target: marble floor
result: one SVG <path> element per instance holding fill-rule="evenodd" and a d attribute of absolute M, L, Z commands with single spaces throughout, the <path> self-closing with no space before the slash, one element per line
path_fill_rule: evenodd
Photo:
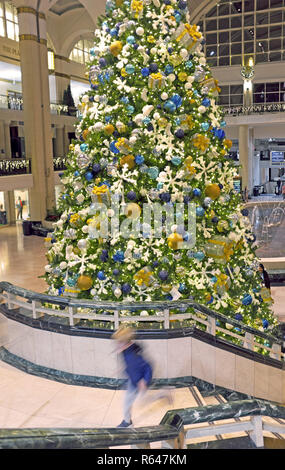
<path fill-rule="evenodd" d="M 27 374 L 7 364 L 0 361 L 0 428 L 55 427 L 104 427 L 115 426 L 122 420 L 122 403 L 124 391 L 117 391 L 68 385 Z M 45 280 L 37 278 L 44 273 L 46 247 L 44 245 L 44 238 L 33 236 L 23 236 L 21 223 L 14 227 L 0 228 L 0 281 L 7 281 L 19 286 L 42 293 L 45 289 Z M 167 410 L 194 406 L 193 397 L 188 388 L 182 388 L 171 391 L 173 404 L 169 405 L 168 401 L 164 399 L 145 405 L 138 403 L 134 406 L 133 421 L 136 426 L 144 426 L 158 424 Z M 273 287 L 274 307 L 275 312 L 282 322 L 285 315 L 285 286 L 283 287 Z M 5 345 L 5 325 L 0 322 L 0 346 Z M 149 396 L 156 392 L 149 390 Z"/>

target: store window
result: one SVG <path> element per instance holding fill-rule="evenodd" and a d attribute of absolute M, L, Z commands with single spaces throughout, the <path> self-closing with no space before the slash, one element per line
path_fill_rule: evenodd
<path fill-rule="evenodd" d="M 0 190 L 0 227 L 6 225 L 7 223 L 7 213 L 5 209 L 5 203 L 4 192 L 1 192 Z"/>
<path fill-rule="evenodd" d="M 86 39 L 81 39 L 73 48 L 70 54 L 69 58 L 70 60 L 84 64 L 88 63 L 90 59 L 90 49 L 94 46 L 93 41 Z"/>
<path fill-rule="evenodd" d="M 16 220 L 26 220 L 30 217 L 29 212 L 29 199 L 28 190 L 15 190 L 14 192 L 15 208 Z"/>
<path fill-rule="evenodd" d="M 9 2 L 0 1 L 0 36 L 7 37 L 12 40 L 19 41 L 19 30 L 17 12 L 16 8 Z"/>

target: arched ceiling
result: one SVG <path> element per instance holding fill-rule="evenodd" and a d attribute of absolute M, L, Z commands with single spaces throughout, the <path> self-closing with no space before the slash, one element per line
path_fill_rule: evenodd
<path fill-rule="evenodd" d="M 77 0 L 58 0 L 50 9 L 51 12 L 56 14 L 60 16 L 69 11 L 77 9 L 82 9 L 84 8 L 82 4 Z"/>

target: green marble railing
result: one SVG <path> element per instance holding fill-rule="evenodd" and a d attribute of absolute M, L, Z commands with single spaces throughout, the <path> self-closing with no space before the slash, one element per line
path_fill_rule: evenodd
<path fill-rule="evenodd" d="M 164 330 L 187 327 L 194 327 L 213 336 L 220 336 L 228 342 L 271 357 L 280 361 L 284 358 L 281 349 L 282 340 L 272 335 L 246 325 L 241 322 L 212 310 L 191 300 L 138 302 L 130 302 L 92 301 L 37 293 L 11 284 L 7 282 L 0 282 L 0 296 L 6 303 L 10 310 L 20 307 L 20 312 L 24 317 L 26 311 L 33 319 L 37 319 L 44 315 L 59 317 L 65 317 L 72 328 L 82 320 L 94 321 L 94 327 L 112 330 L 117 329 L 122 322 L 133 323 L 137 330 L 142 329 L 164 328 Z"/>
<path fill-rule="evenodd" d="M 235 432 L 235 427 L 241 429 L 248 430 L 251 438 L 258 447 L 262 447 L 264 430 L 269 431 L 278 428 L 273 424 L 266 424 L 262 423 L 262 417 L 285 419 L 285 410 L 282 406 L 256 399 L 228 402 L 221 404 L 196 407 L 169 411 L 165 415 L 159 425 L 146 427 L 121 429 L 115 428 L 76 429 L 72 428 L 55 428 L 49 429 L 45 428 L 25 429 L 0 429 L 0 449 L 63 449 L 110 448 L 118 446 L 131 446 L 135 448 L 149 448 L 152 442 L 161 442 L 161 448 L 172 448 L 176 449 L 185 447 L 187 440 L 191 439 L 200 428 L 195 428 L 194 432 L 186 428 L 186 426 L 202 423 L 208 424 L 222 420 L 237 420 L 223 425 L 223 429 L 225 433 Z M 278 427 L 279 432 L 285 433 L 285 423 L 279 422 Z M 208 434 L 213 436 L 217 428 L 208 425 Z M 237 419 L 249 416 L 250 421 L 240 423 Z M 207 432 L 203 431 L 206 437 Z"/>

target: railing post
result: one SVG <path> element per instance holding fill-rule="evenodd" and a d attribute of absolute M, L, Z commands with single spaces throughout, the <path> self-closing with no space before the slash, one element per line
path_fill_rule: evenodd
<path fill-rule="evenodd" d="M 250 333 L 246 332 L 245 335 L 243 347 L 253 351 L 254 349 L 254 335 Z"/>
<path fill-rule="evenodd" d="M 275 343 L 272 345 L 272 349 L 270 353 L 270 357 L 275 358 L 273 359 L 281 360 L 281 346 Z"/>
<path fill-rule="evenodd" d="M 185 444 L 185 433 L 184 428 L 182 428 L 179 433 L 178 437 L 173 439 L 167 440 L 161 442 L 161 448 L 164 449 L 182 449 L 186 447 Z"/>
<path fill-rule="evenodd" d="M 207 330 L 208 333 L 214 336 L 216 335 L 216 319 L 214 317 L 210 316 L 208 316 L 207 321 L 208 321 Z"/>
<path fill-rule="evenodd" d="M 169 309 L 164 309 L 164 327 L 165 329 L 169 329 Z"/>
<path fill-rule="evenodd" d="M 251 418 L 251 422 L 253 426 L 253 430 L 249 432 L 249 436 L 256 446 L 257 447 L 264 447 L 263 430 L 262 417 L 260 416 L 254 416 Z"/>
<path fill-rule="evenodd" d="M 14 306 L 13 299 L 16 299 L 16 296 L 15 295 L 8 292 L 7 294 L 8 302 L 8 309 L 11 310 L 12 310 Z"/>
<path fill-rule="evenodd" d="M 119 312 L 120 311 L 116 310 L 114 312 L 114 323 L 115 329 L 116 331 L 119 327 Z"/>
<path fill-rule="evenodd" d="M 36 319 L 44 315 L 43 313 L 38 313 L 37 311 L 37 307 L 41 306 L 41 303 L 37 301 L 33 300 L 32 303 L 32 314 L 34 319 Z"/>
<path fill-rule="evenodd" d="M 71 306 L 69 306 L 68 309 L 69 314 L 69 318 L 70 326 L 74 326 L 74 318 L 73 316 L 75 312 L 75 308 Z"/>

